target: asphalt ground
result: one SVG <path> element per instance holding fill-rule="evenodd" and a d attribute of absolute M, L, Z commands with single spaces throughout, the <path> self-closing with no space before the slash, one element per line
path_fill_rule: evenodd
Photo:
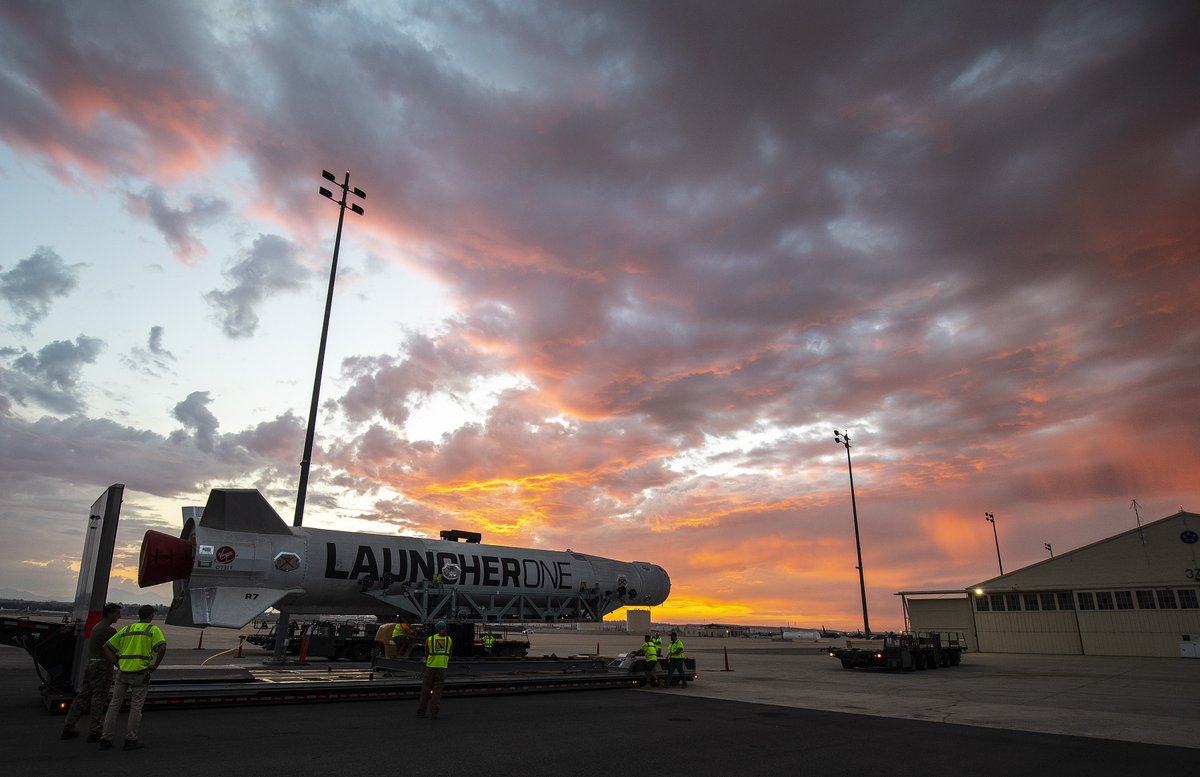
<path fill-rule="evenodd" d="M 445 699 L 440 720 L 418 719 L 411 701 L 360 702 L 231 709 L 148 711 L 141 726 L 145 750 L 100 752 L 82 739 L 59 741 L 62 718 L 48 715 L 41 704 L 29 658 L 19 649 L 0 647 L 0 774 L 18 777 L 79 771 L 93 775 L 126 774 L 149 765 L 170 777 L 253 774 L 391 773 L 433 769 L 435 774 L 611 776 L 647 771 L 682 777 L 759 773 L 841 774 L 868 771 L 919 773 L 1102 775 L 1192 774 L 1200 760 L 1200 662 L 1187 660 L 968 654 L 962 666 L 914 673 L 844 670 L 814 647 L 757 640 L 692 640 L 687 640 L 701 676 L 686 689 L 585 691 L 537 695 Z M 572 633 L 532 634 L 532 655 L 594 652 L 598 644 L 605 655 L 636 648 L 641 640 L 626 635 Z M 191 642 L 196 632 L 169 633 L 168 666 L 194 666 L 235 644 L 237 635 L 208 629 L 201 651 Z M 265 653 L 247 649 L 242 659 L 219 655 L 211 664 L 261 666 Z"/>

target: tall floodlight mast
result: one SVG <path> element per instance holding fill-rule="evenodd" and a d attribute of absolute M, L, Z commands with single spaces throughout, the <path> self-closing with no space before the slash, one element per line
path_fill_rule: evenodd
<path fill-rule="evenodd" d="M 857 562 L 860 584 L 860 590 L 864 627 L 864 637 L 871 638 L 871 633 L 869 626 L 868 612 L 865 588 L 865 580 L 862 561 L 861 546 L 855 494 L 850 452 L 851 440 L 848 432 L 842 432 L 835 429 L 834 434 L 835 444 L 844 445 L 846 451 L 852 501 L 852 512 L 856 546 Z"/>
<path fill-rule="evenodd" d="M 341 189 L 341 199 L 335 199 L 331 190 L 323 186 L 319 187 L 319 193 L 339 206 L 339 213 L 317 360 L 312 396 L 302 459 L 293 526 L 302 526 L 310 470 L 324 361 L 327 342 L 345 212 L 349 210 L 359 215 L 364 215 L 364 209 L 356 203 L 347 203 L 350 193 L 363 200 L 367 195 L 360 189 L 350 187 L 350 172 L 346 170 L 343 182 L 339 184 L 335 176 L 327 170 L 322 170 L 323 178 Z M 273 662 L 284 664 L 288 639 L 289 614 L 282 609 L 277 623 Z"/>

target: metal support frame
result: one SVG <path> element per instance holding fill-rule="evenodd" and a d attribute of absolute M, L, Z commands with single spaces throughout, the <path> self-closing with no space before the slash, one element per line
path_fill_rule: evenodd
<path fill-rule="evenodd" d="M 526 622 L 600 622 L 605 615 L 625 605 L 622 600 L 599 594 L 565 593 L 561 595 L 531 595 L 500 593 L 491 587 L 445 586 L 440 589 L 435 585 L 413 586 L 408 584 L 364 591 L 369 596 L 422 622 L 428 622 L 443 618 L 490 623 L 503 621 Z"/>

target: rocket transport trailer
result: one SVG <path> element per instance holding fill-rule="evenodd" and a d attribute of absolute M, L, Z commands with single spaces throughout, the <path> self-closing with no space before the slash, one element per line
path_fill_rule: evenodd
<path fill-rule="evenodd" d="M 529 643 L 504 636 L 519 623 L 593 622 L 622 607 L 660 605 L 670 593 L 670 579 L 662 567 L 646 562 L 621 562 L 581 553 L 482 545 L 474 532 L 447 531 L 440 540 L 356 533 L 288 526 L 256 490 L 214 488 L 203 511 L 184 507 L 185 523 L 180 538 L 147 530 L 139 559 L 139 583 L 143 588 L 172 581 L 173 599 L 166 623 L 180 626 L 241 628 L 273 606 L 298 616 L 350 612 L 418 625 L 447 620 L 463 657 L 452 662 L 444 692 L 447 696 L 603 689 L 636 687 L 641 682 L 627 671 L 610 671 L 599 656 L 523 658 Z M 387 658 L 387 651 L 367 668 L 348 668 L 337 673 L 294 667 L 161 667 L 145 703 L 148 708 L 218 707 L 418 697 L 422 661 L 413 657 Z M 114 483 L 94 503 L 88 515 L 76 597 L 71 612 L 58 623 L 0 616 L 0 644 L 23 648 L 32 656 L 48 711 L 65 713 L 83 678 L 90 630 L 99 622 L 106 599 L 124 486 Z M 391 633 L 386 622 L 371 635 L 328 623 L 309 632 L 311 656 L 362 658 Z M 497 638 L 491 657 L 476 660 L 477 636 L 489 631 Z"/>
<path fill-rule="evenodd" d="M 424 639 L 434 633 L 433 624 L 411 624 L 413 635 L 397 645 L 391 637 L 395 623 L 377 624 L 375 617 L 367 620 L 330 616 L 310 621 L 291 620 L 288 625 L 287 654 L 294 655 L 319 656 L 331 661 L 340 659 L 362 662 L 381 656 L 393 657 L 399 652 L 402 658 L 422 654 Z M 454 641 L 454 655 L 459 658 L 485 658 L 481 637 L 486 633 L 495 637 L 489 657 L 526 657 L 530 644 L 523 632 L 517 634 L 507 627 L 485 627 L 477 629 L 471 622 L 451 622 L 450 631 Z M 246 642 L 272 652 L 276 642 L 277 623 L 263 620 L 255 622 L 256 630 L 246 637 Z"/>
<path fill-rule="evenodd" d="M 958 666 L 967 645 L 961 633 L 920 632 L 916 634 L 901 634 L 887 635 L 882 638 L 882 645 L 875 647 L 860 647 L 830 648 L 829 655 L 840 660 L 842 667 L 846 669 L 863 668 L 888 668 L 909 671 Z"/>

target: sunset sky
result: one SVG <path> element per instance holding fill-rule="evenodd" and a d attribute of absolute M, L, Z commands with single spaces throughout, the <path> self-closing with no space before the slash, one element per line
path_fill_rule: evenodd
<path fill-rule="evenodd" d="M 137 590 L 136 555 L 146 528 L 178 533 L 181 506 L 203 504 L 212 486 L 255 487 L 291 522 L 338 210 L 316 192 L 326 168 L 366 191 L 365 216 L 346 215 L 305 526 L 435 537 L 444 527 L 482 531 L 485 541 L 661 563 L 674 585 L 655 621 L 862 627 L 846 454 L 831 433 L 849 429 L 872 627 L 900 627 L 899 590 L 961 589 L 998 573 L 990 511 L 1008 571 L 1135 527 L 1134 498 L 1147 522 L 1200 503 L 1200 6 L 1192 0 L 1139 2 L 472 1 L 386 2 L 6 2 L 0 7 L 0 416 L 0 596 L 71 597 L 88 507 L 111 482 L 126 485 L 113 588 L 127 599 L 166 601 L 168 589 Z"/>

